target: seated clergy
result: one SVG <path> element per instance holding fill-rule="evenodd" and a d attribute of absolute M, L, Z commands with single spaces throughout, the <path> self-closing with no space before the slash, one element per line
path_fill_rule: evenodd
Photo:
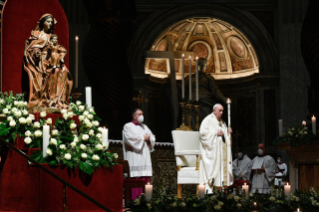
<path fill-rule="evenodd" d="M 287 165 L 282 161 L 282 157 L 280 154 L 277 158 L 277 162 L 276 173 L 275 181 L 274 185 L 281 186 L 279 185 L 284 185 L 284 183 L 282 181 L 285 176 L 287 176 Z"/>
<path fill-rule="evenodd" d="M 271 156 L 265 154 L 266 152 L 265 144 L 261 143 L 258 146 L 258 156 L 256 156 L 251 162 L 250 161 L 246 167 L 246 172 L 244 177 L 249 179 L 252 172 L 252 186 L 251 193 L 255 193 L 257 189 L 260 193 L 267 194 L 270 190 L 271 184 L 274 179 L 276 171 L 276 164 L 274 160 Z"/>
<path fill-rule="evenodd" d="M 239 148 L 238 150 L 238 154 L 237 158 L 233 161 L 233 171 L 234 179 L 237 180 L 249 180 L 245 175 L 247 171 L 246 169 L 245 169 L 247 165 L 251 160 L 247 155 L 244 155 L 242 148 Z"/>

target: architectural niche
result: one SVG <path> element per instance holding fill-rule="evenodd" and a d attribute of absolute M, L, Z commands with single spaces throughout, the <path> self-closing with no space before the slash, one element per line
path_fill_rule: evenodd
<path fill-rule="evenodd" d="M 259 72 L 258 58 L 252 45 L 248 39 L 236 28 L 227 22 L 212 18 L 190 18 L 179 22 L 166 29 L 154 42 L 150 50 L 153 51 L 167 51 L 166 35 L 173 35 L 173 51 L 193 52 L 195 57 L 196 56 L 207 59 L 207 67 L 205 71 L 210 74 L 216 79 L 231 79 L 249 76 Z M 167 78 L 170 71 L 170 67 L 167 60 L 162 58 L 157 59 L 146 59 L 145 68 L 145 73 L 157 78 Z M 176 78 L 180 80 L 182 71 L 182 60 L 179 58 L 175 60 L 175 66 Z M 188 73 L 189 67 L 189 63 L 188 58 L 185 58 L 185 72 Z M 191 66 L 193 72 L 195 72 L 195 60 L 192 60 Z"/>

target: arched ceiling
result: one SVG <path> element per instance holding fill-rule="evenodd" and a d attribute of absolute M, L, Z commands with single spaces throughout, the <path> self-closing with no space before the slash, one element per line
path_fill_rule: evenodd
<path fill-rule="evenodd" d="M 204 71 L 210 74 L 216 79 L 228 79 L 239 78 L 249 76 L 259 72 L 258 58 L 253 47 L 247 38 L 235 27 L 224 21 L 212 18 L 191 18 L 179 22 L 166 29 L 154 42 L 150 50 L 153 51 L 167 51 L 166 35 L 171 34 L 173 35 L 173 51 L 193 52 L 195 56 L 202 57 L 207 59 L 207 67 Z M 166 78 L 170 70 L 167 59 L 146 59 L 145 68 L 145 73 L 157 78 Z M 182 59 L 175 59 L 175 64 L 176 78 L 181 80 L 182 64 Z M 185 58 L 185 70 L 189 70 L 188 58 Z M 195 61 L 191 64 L 193 73 L 195 70 Z"/>

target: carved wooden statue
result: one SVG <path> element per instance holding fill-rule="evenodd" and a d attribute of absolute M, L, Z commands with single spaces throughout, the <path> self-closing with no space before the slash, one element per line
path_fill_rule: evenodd
<path fill-rule="evenodd" d="M 41 18 L 34 29 L 31 32 L 31 36 L 26 42 L 24 54 L 23 66 L 29 77 L 29 102 L 28 107 L 33 111 L 40 111 L 44 108 L 55 108 L 59 109 L 68 108 L 69 98 L 72 89 L 73 81 L 70 73 L 64 62 L 67 51 L 64 47 L 58 44 L 58 36 L 53 33 L 57 21 L 49 14 L 45 14 Z"/>

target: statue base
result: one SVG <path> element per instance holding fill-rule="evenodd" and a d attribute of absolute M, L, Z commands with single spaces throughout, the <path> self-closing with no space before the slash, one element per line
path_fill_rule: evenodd
<path fill-rule="evenodd" d="M 193 131 L 193 130 L 183 123 L 180 127 L 175 130 L 178 130 L 189 131 Z"/>
<path fill-rule="evenodd" d="M 55 108 L 43 107 L 35 106 L 37 107 L 29 108 L 29 112 L 32 113 L 42 112 L 44 111 L 48 113 L 61 113 L 60 111 L 63 109 Z M 71 109 L 67 109 L 68 111 L 72 111 Z"/>

